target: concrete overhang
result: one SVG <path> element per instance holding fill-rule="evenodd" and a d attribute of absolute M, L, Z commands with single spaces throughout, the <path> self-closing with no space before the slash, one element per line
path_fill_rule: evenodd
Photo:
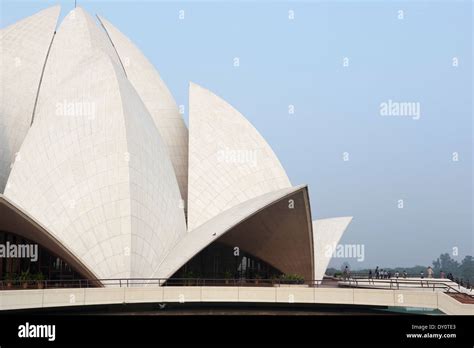
<path fill-rule="evenodd" d="M 182 266 L 206 247 L 212 243 L 218 241 L 232 246 L 236 246 L 268 263 L 274 267 L 285 273 L 298 274 L 309 280 L 314 276 L 314 254 L 311 216 L 307 186 L 301 186 L 286 188 L 265 194 L 238 205 L 222 213 L 190 232 L 175 245 L 157 270 L 156 277 L 163 278 L 169 278 Z"/>
<path fill-rule="evenodd" d="M 97 286 L 102 286 L 94 273 L 85 266 L 83 262 L 69 250 L 43 226 L 32 217 L 15 204 L 4 195 L 0 193 L 0 231 L 12 233 L 29 240 L 29 241 L 37 243 L 43 248 L 47 249 L 50 253 L 57 256 L 67 263 L 75 271 L 80 274 L 83 278 L 95 282 Z"/>

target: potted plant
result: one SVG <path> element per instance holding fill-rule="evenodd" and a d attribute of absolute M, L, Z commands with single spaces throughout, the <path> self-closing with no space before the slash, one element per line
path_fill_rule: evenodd
<path fill-rule="evenodd" d="M 28 280 L 30 280 L 31 276 L 31 275 L 28 269 L 27 271 L 25 271 L 21 272 L 19 279 L 22 285 L 23 290 L 28 288 Z"/>
<path fill-rule="evenodd" d="M 230 271 L 226 271 L 224 272 L 225 284 L 229 284 L 229 281 L 232 277 L 232 273 Z"/>
<path fill-rule="evenodd" d="M 6 285 L 7 283 L 7 288 L 10 289 L 13 287 L 13 282 L 15 279 L 15 275 L 16 274 L 8 272 L 10 273 L 6 273 L 5 277 Z"/>
<path fill-rule="evenodd" d="M 291 275 L 289 274 L 282 274 L 280 277 L 280 283 L 283 284 L 289 284 L 291 280 L 290 281 Z"/>
<path fill-rule="evenodd" d="M 295 280 L 297 280 L 297 284 L 304 284 L 305 282 L 305 280 L 303 276 L 299 275 L 297 275 L 297 279 Z"/>
<path fill-rule="evenodd" d="M 188 271 L 184 273 L 184 278 L 186 279 L 185 281 L 185 285 L 194 285 L 194 281 L 196 277 L 196 276 L 193 271 Z"/>
<path fill-rule="evenodd" d="M 40 272 L 38 272 L 35 276 L 35 281 L 36 279 L 38 289 L 43 289 L 44 287 L 44 279 L 45 279 L 44 275 Z"/>
<path fill-rule="evenodd" d="M 280 278 L 279 276 L 274 274 L 274 275 L 271 276 L 272 286 L 274 286 L 279 283 Z"/>

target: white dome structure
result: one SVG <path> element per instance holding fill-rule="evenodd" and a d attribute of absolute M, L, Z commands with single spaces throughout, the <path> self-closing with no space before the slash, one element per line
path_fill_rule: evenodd
<path fill-rule="evenodd" d="M 18 152 L 32 122 L 37 95 L 46 58 L 53 39 L 60 10 L 60 6 L 54 6 L 16 23 L 0 31 L 0 152 L 0 193 L 3 193 L 14 160 L 22 160 Z"/>
<path fill-rule="evenodd" d="M 267 275 L 284 274 L 299 275 L 308 280 L 322 278 L 331 257 L 323 254 L 326 245 L 338 242 L 352 217 L 312 221 L 309 191 L 306 185 L 292 186 L 284 169 L 269 145 L 245 117 L 226 102 L 209 91 L 191 82 L 189 91 L 190 117 L 189 142 L 187 129 L 170 92 L 153 66 L 129 40 L 104 18 L 99 17 L 99 23 L 81 8 L 76 8 L 67 15 L 55 34 L 59 8 L 53 7 L 1 31 L 1 46 L 6 58 L 2 63 L 2 102 L 0 109 L 0 188 L 5 193 L 0 195 L 0 213 L 4 212 L 5 219 L 0 221 L 0 232 L 34 241 L 55 258 L 61 259 L 81 277 L 105 286 L 103 280 L 114 278 L 170 279 L 189 274 L 202 265 L 202 274 L 217 277 L 229 272 L 245 272 L 253 276 L 262 271 Z M 19 82 L 4 64 L 11 64 L 15 56 L 24 57 Z M 25 101 L 18 107 L 8 101 Z M 11 167 L 16 152 L 20 154 Z"/>

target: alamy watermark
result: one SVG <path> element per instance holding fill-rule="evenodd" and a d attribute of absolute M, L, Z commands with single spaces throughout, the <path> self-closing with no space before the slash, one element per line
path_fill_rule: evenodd
<path fill-rule="evenodd" d="M 13 244 L 7 241 L 6 244 L 0 244 L 0 258 L 29 258 L 32 262 L 36 262 L 38 259 L 38 244 Z"/>
<path fill-rule="evenodd" d="M 383 116 L 406 117 L 410 117 L 414 120 L 419 120 L 421 116 L 421 107 L 420 102 L 400 102 L 392 101 L 390 98 L 389 100 L 380 104 L 380 115 Z"/>
<path fill-rule="evenodd" d="M 241 150 L 225 148 L 227 149 L 217 151 L 217 161 L 223 163 L 228 163 L 249 164 L 252 168 L 257 166 L 257 150 Z"/>
<path fill-rule="evenodd" d="M 64 101 L 56 103 L 56 116 L 86 116 L 90 120 L 94 119 L 96 114 L 96 106 L 95 102 L 87 101 L 80 101 L 82 102 L 62 100 Z"/>
<path fill-rule="evenodd" d="M 43 325 L 31 324 L 27 321 L 24 325 L 19 325 L 18 330 L 18 338 L 45 338 L 49 341 L 55 341 L 56 333 L 56 326 L 53 324 L 47 325 Z"/>
<path fill-rule="evenodd" d="M 325 256 L 335 258 L 355 258 L 359 262 L 363 262 L 365 258 L 365 246 L 362 244 L 340 244 L 332 243 L 334 244 L 329 244 L 325 246 Z"/>

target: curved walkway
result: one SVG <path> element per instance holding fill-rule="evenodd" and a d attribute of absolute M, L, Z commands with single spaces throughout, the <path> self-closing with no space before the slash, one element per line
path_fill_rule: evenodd
<path fill-rule="evenodd" d="M 336 288 L 322 288 L 299 286 L 259 287 L 219 286 L 165 286 L 159 287 L 149 286 L 147 287 L 86 288 L 45 289 L 33 290 L 8 290 L 0 291 L 0 310 L 10 310 L 75 306 L 102 305 L 128 303 L 177 303 L 194 302 L 211 303 L 215 302 L 236 303 L 287 303 L 332 304 L 424 308 L 437 309 L 448 315 L 474 315 L 474 304 L 463 304 L 445 293 L 440 291 L 428 291 L 409 289 L 398 290 L 382 289 Z"/>

